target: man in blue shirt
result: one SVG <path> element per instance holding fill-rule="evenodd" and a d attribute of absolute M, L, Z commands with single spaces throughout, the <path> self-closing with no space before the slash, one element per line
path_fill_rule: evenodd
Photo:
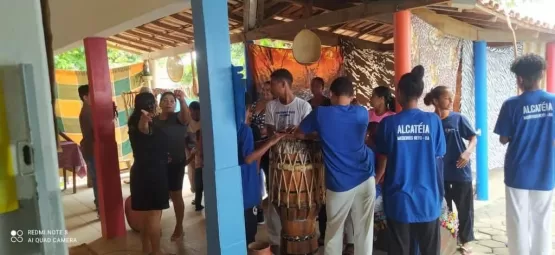
<path fill-rule="evenodd" d="M 395 115 L 384 118 L 380 123 L 376 136 L 376 146 L 378 153 L 386 156 L 379 159 L 378 168 L 381 175 L 385 170 L 385 176 L 382 189 L 384 208 L 391 237 L 389 247 L 388 254 L 403 255 L 410 255 L 411 240 L 416 241 L 421 254 L 430 255 L 440 255 L 440 226 L 439 219 L 441 212 L 443 197 L 443 170 L 437 166 L 437 157 L 443 157 L 446 151 L 446 144 L 440 119 L 435 113 L 425 112 L 417 108 L 419 99 L 423 93 L 424 85 L 423 78 L 425 69 L 421 66 L 417 66 L 409 73 L 402 76 L 398 84 L 397 95 L 398 100 L 403 110 Z"/>
<path fill-rule="evenodd" d="M 542 78 L 546 67 L 542 57 L 532 54 L 519 57 L 512 63 L 511 70 L 516 76 L 518 86 L 523 92 L 520 96 L 512 97 L 505 101 L 500 111 L 494 132 L 500 136 L 500 143 L 508 145 L 504 166 L 504 170 L 506 189 L 506 223 L 509 254 L 532 254 L 536 255 L 551 254 L 552 246 L 552 213 L 553 191 L 555 184 L 555 127 L 553 118 L 555 101 L 555 96 L 540 89 L 539 84 Z"/>
<path fill-rule="evenodd" d="M 374 154 L 364 143 L 368 122 L 368 111 L 361 106 L 351 104 L 354 94 L 353 83 L 346 77 L 339 77 L 330 86 L 332 106 L 316 108 L 302 121 L 296 134 L 300 138 L 317 133 L 321 141 L 326 171 L 326 203 L 327 225 L 325 236 L 325 255 L 332 255 L 342 254 L 344 226 L 349 214 L 353 222 L 354 228 L 354 252 L 358 255 L 372 254 L 375 192 L 374 165 Z"/>
<path fill-rule="evenodd" d="M 242 185 L 245 223 L 246 241 L 247 245 L 255 241 L 255 237 L 257 232 L 258 219 L 257 216 L 258 212 L 257 207 L 261 201 L 261 185 L 262 185 L 257 161 L 274 145 L 286 134 L 276 134 L 259 148 L 255 150 L 255 147 L 253 133 L 248 123 L 250 119 L 250 111 L 252 103 L 251 97 L 247 94 L 245 96 L 246 112 L 246 116 L 245 120 L 247 123 L 243 123 L 238 130 L 238 140 L 239 164 L 241 168 Z"/>

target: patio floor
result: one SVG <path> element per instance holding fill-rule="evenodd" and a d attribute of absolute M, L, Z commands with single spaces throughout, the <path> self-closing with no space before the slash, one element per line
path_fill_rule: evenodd
<path fill-rule="evenodd" d="M 128 233 L 126 237 L 112 240 L 105 240 L 101 238 L 101 229 L 97 214 L 94 210 L 92 189 L 81 186 L 76 194 L 71 194 L 71 188 L 62 193 L 66 227 L 69 233 L 68 237 L 75 238 L 76 242 L 67 245 L 71 247 L 87 243 L 89 247 L 100 255 L 138 255 L 142 254 L 139 234 L 133 231 L 127 226 Z M 490 201 L 475 201 L 475 234 L 477 239 L 473 246 L 474 255 L 485 254 L 509 254 L 506 247 L 505 218 L 505 203 L 503 177 L 502 171 L 498 169 L 491 172 L 490 177 Z M 182 255 L 206 254 L 206 241 L 205 220 L 203 212 L 195 212 L 191 202 L 194 196 L 189 190 L 189 185 L 186 178 L 184 185 L 185 214 L 184 227 L 185 235 L 182 240 L 175 242 L 170 242 L 170 237 L 173 231 L 175 222 L 173 207 L 164 211 L 162 218 L 162 246 L 165 252 Z M 257 240 L 267 240 L 265 225 L 259 225 Z M 129 195 L 129 185 L 122 184 L 124 198 Z M 555 238 L 555 232 L 551 236 Z"/>

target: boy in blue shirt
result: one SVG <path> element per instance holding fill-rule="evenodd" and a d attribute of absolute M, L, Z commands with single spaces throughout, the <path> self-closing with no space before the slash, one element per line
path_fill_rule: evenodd
<path fill-rule="evenodd" d="M 327 226 L 325 236 L 325 255 L 333 255 L 342 254 L 344 225 L 349 215 L 352 220 L 354 229 L 354 254 L 361 255 L 371 254 L 373 246 L 374 204 L 375 199 L 374 154 L 364 143 L 368 122 L 368 112 L 363 106 L 351 105 L 354 94 L 353 83 L 346 77 L 338 77 L 330 86 L 332 106 L 319 107 L 312 111 L 301 123 L 296 132 L 297 137 L 302 138 L 309 134 L 317 133 L 322 145 L 325 168 Z"/>
<path fill-rule="evenodd" d="M 518 87 L 524 92 L 520 95 L 510 98 L 504 102 L 500 111 L 494 132 L 500 136 L 500 143 L 508 145 L 505 158 L 504 170 L 506 189 L 506 224 L 509 254 L 551 254 L 552 246 L 552 212 L 553 190 L 555 183 L 555 127 L 553 118 L 555 101 L 555 96 L 540 89 L 539 84 L 543 76 L 546 66 L 542 57 L 532 54 L 528 54 L 518 58 L 511 64 L 511 70 L 516 76 Z"/>
<path fill-rule="evenodd" d="M 241 168 L 242 185 L 244 209 L 246 240 L 247 245 L 255 241 L 257 230 L 258 220 L 257 216 L 258 212 L 257 207 L 261 201 L 261 181 L 257 161 L 274 145 L 286 135 L 277 133 L 259 148 L 255 150 L 253 133 L 248 123 L 250 119 L 252 101 L 249 95 L 245 94 L 246 114 L 245 123 L 239 126 L 237 139 L 238 139 L 239 164 Z"/>
<path fill-rule="evenodd" d="M 423 93 L 424 86 L 423 79 L 425 69 L 421 66 L 417 66 L 409 73 L 402 76 L 398 84 L 397 93 L 397 98 L 403 110 L 395 115 L 384 118 L 380 123 L 376 136 L 376 150 L 386 157 L 380 157 L 378 165 L 380 174 L 385 173 L 382 189 L 384 208 L 391 239 L 390 240 L 388 254 L 403 255 L 410 255 L 411 240 L 417 241 L 421 255 L 440 255 L 440 226 L 439 219 L 441 212 L 443 197 L 443 180 L 442 169 L 438 169 L 436 159 L 445 155 L 446 147 L 441 121 L 435 113 L 425 112 L 417 108 L 418 102 Z"/>

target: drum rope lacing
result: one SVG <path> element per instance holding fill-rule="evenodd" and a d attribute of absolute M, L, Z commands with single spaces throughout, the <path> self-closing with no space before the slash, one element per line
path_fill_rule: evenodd
<path fill-rule="evenodd" d="M 288 194 L 292 190 L 291 186 L 291 182 L 293 182 L 295 190 L 299 190 L 304 181 L 304 183 L 307 187 L 308 199 L 312 198 L 314 185 L 314 177 L 309 181 L 305 173 L 307 169 L 312 169 L 312 165 L 307 165 L 308 161 L 312 163 L 311 154 L 306 148 L 306 145 L 301 145 L 297 143 L 291 144 L 280 144 L 276 145 L 278 157 L 278 168 L 294 172 L 301 172 L 300 180 L 297 179 L 295 174 L 291 174 L 289 182 L 282 173 L 278 178 L 277 171 L 273 172 L 274 176 L 274 180 L 278 180 L 278 187 L 282 187 L 283 182 L 288 182 L 285 190 Z M 281 191 L 279 191 L 277 195 L 277 200 L 278 208 L 281 204 Z M 289 208 L 290 202 L 290 196 L 287 196 L 286 207 Z M 301 199 L 297 198 L 297 206 L 301 208 Z M 298 161 L 302 165 L 300 166 L 295 165 Z M 309 208 L 312 208 L 312 203 L 309 203 Z"/>

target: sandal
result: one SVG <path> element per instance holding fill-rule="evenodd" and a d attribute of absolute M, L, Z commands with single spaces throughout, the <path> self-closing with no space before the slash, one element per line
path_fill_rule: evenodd
<path fill-rule="evenodd" d="M 460 246 L 459 249 L 460 254 L 463 255 L 472 255 L 472 248 L 467 246 Z"/>
<path fill-rule="evenodd" d="M 354 244 L 346 244 L 342 254 L 345 255 L 354 255 Z"/>

